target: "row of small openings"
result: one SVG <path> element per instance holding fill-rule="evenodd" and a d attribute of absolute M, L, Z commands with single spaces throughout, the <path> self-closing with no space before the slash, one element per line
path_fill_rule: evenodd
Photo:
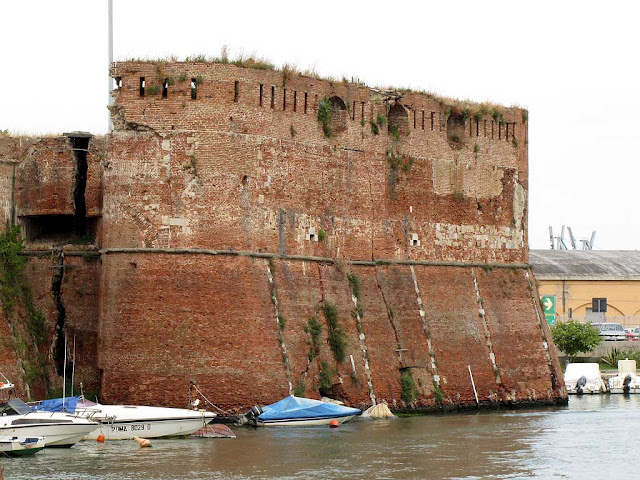
<path fill-rule="evenodd" d="M 198 83 L 196 78 L 191 78 L 191 98 L 195 100 L 197 97 L 197 85 Z M 145 77 L 140 77 L 139 91 L 140 97 L 145 97 L 146 91 L 146 82 Z M 166 77 L 162 85 L 162 98 L 167 98 L 168 96 L 169 79 Z M 122 77 L 116 77 L 116 84 L 118 89 L 122 88 Z"/>
<path fill-rule="evenodd" d="M 438 124 L 441 131 L 444 124 L 441 112 L 427 112 L 424 110 L 413 110 L 413 128 L 417 129 L 419 124 L 421 130 L 425 130 L 428 126 L 433 132 Z M 504 135 L 507 141 L 511 138 L 515 137 L 516 131 L 516 122 L 511 123 L 497 122 L 491 120 L 489 129 L 489 121 L 485 119 L 483 122 L 483 136 L 490 136 L 494 139 L 497 134 L 499 140 L 502 139 L 503 125 L 505 126 Z M 471 119 L 469 123 L 469 136 L 474 136 L 474 122 L 475 124 L 475 136 L 480 136 L 480 123 L 479 119 Z M 197 99 L 197 87 L 198 83 L 196 78 L 191 78 L 191 99 Z M 234 101 L 236 104 L 239 100 L 239 80 L 234 81 Z M 168 92 L 169 80 L 165 79 L 162 86 L 162 98 L 167 98 Z M 140 96 L 145 96 L 146 84 L 145 77 L 140 77 Z M 264 84 L 259 84 L 259 105 L 263 107 L 264 91 Z M 275 109 L 275 86 L 271 86 L 270 108 Z M 298 95 L 297 91 L 293 91 L 293 111 L 297 113 L 298 107 Z M 351 120 L 356 121 L 357 102 L 354 99 L 352 106 L 351 113 Z M 304 91 L 303 113 L 308 113 L 308 93 Z M 283 111 L 287 109 L 287 89 L 283 88 Z M 364 120 L 365 114 L 365 102 L 360 102 L 360 114 L 361 120 Z M 122 88 L 122 77 L 116 77 L 116 84 L 117 88 Z M 498 123 L 497 132 L 495 126 Z M 438 116 L 438 120 L 436 123 L 436 116 Z"/>
<path fill-rule="evenodd" d="M 469 137 L 479 136 L 482 131 L 484 137 L 490 136 L 493 140 L 497 136 L 498 140 L 502 140 L 504 136 L 506 141 L 516 136 L 516 122 L 503 122 L 483 119 L 483 128 L 481 129 L 480 119 L 473 118 L 469 120 Z M 435 112 L 426 112 L 423 110 L 413 110 L 413 129 L 419 128 L 423 130 L 428 127 L 433 131 L 438 123 L 441 131 L 443 126 L 443 117 L 441 113 Z M 435 120 L 438 116 L 438 121 Z"/>
<path fill-rule="evenodd" d="M 416 129 L 420 128 L 422 130 L 429 129 L 434 132 L 436 125 L 438 125 L 440 130 L 442 130 L 442 120 L 441 118 L 442 114 L 438 112 L 421 110 L 413 110 L 413 128 Z M 436 121 L 436 116 L 438 120 Z"/>
<path fill-rule="evenodd" d="M 516 122 L 503 122 L 484 119 L 483 122 L 483 129 L 480 128 L 480 119 L 474 118 L 469 120 L 469 136 L 472 137 L 474 136 L 479 137 L 482 130 L 482 132 L 484 137 L 490 136 L 493 140 L 497 134 L 498 141 L 504 138 L 507 142 L 511 138 L 515 138 L 516 134 Z"/>
<path fill-rule="evenodd" d="M 293 90 L 292 103 L 292 110 L 297 113 L 298 110 L 298 92 Z M 264 106 L 264 84 L 259 84 L 259 106 Z M 275 109 L 275 86 L 271 86 L 270 97 L 270 108 Z M 304 91 L 303 107 L 303 111 L 305 114 L 308 113 L 308 93 Z M 283 111 L 287 110 L 287 89 L 283 87 Z M 316 96 L 316 102 L 317 100 L 317 94 Z"/>

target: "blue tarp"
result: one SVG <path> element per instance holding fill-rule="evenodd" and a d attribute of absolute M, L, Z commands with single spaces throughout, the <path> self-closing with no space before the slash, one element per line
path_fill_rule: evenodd
<path fill-rule="evenodd" d="M 290 396 L 273 404 L 263 407 L 263 412 L 257 419 L 264 421 L 282 420 L 289 419 L 317 419 L 349 416 L 361 413 L 359 409 L 341 406 L 336 404 L 323 402 L 305 398 L 299 398 L 294 396 Z"/>
<path fill-rule="evenodd" d="M 57 398 L 53 399 L 45 400 L 41 401 L 39 405 L 35 406 L 34 409 L 39 411 L 54 412 L 61 412 L 63 405 L 63 398 Z M 81 396 L 76 396 L 74 397 L 66 397 L 64 401 L 64 411 L 71 413 L 75 412 L 76 407 L 79 400 Z"/>

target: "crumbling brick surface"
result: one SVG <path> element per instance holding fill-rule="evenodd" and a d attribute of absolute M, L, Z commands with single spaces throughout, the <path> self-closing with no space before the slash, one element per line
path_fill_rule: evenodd
<path fill-rule="evenodd" d="M 475 403 L 467 366 L 471 366 L 482 403 L 564 399 L 567 395 L 553 387 L 556 362 L 547 329 L 539 324 L 534 297 L 522 270 L 485 272 L 471 264 L 507 264 L 515 268 L 527 260 L 527 127 L 522 109 L 463 105 L 421 93 L 376 91 L 359 84 L 315 79 L 296 74 L 207 63 L 125 62 L 116 64 L 112 73 L 123 80 L 111 111 L 115 129 L 107 139 L 93 138 L 89 144 L 86 199 L 87 217 L 97 218 L 95 246 L 83 247 L 86 253 L 101 249 L 99 258 L 67 255 L 61 293 L 67 314 L 65 330 L 76 334 L 78 374 L 87 385 L 100 385 L 102 401 L 185 406 L 189 379 L 193 379 L 214 403 L 233 412 L 278 400 L 296 389 L 317 398 L 322 361 L 333 371 L 331 393 L 352 405 L 365 406 L 373 396 L 397 408 L 439 408 Z M 25 215 L 47 216 L 74 213 L 75 162 L 68 138 L 1 138 L 0 143 L 0 217 L 24 224 Z M 38 305 L 46 312 L 49 329 L 55 328 L 56 308 L 51 298 L 51 259 L 40 257 L 30 260 L 29 274 Z M 328 345 L 327 322 L 320 308 L 324 300 L 335 304 L 346 339 L 346 359 L 338 363 Z M 324 326 L 318 355 L 310 359 L 308 320 L 314 316 Z M 419 397 L 409 405 L 402 402 L 401 372 L 411 371 Z M 316 113 L 325 96 L 332 106 L 328 137 Z M 361 310 L 357 313 L 347 273 L 359 277 Z M 0 351 L 0 361 L 12 364 L 11 351 Z M 448 130 L 452 113 L 462 120 Z M 422 261 L 460 266 L 421 265 Z M 514 297 L 504 297 L 503 282 Z M 166 78 L 168 85 L 166 99 L 161 92 Z M 277 312 L 285 322 L 278 331 Z"/>
<path fill-rule="evenodd" d="M 476 273 L 496 358 L 496 362 L 499 367 L 505 388 L 509 394 L 519 399 L 553 398 L 555 394 L 552 385 L 555 381 L 560 389 L 563 377 L 557 377 L 552 383 L 551 378 L 555 373 L 545 354 L 549 340 L 535 314 L 530 292 L 522 270 L 485 270 L 477 269 Z M 537 344 L 539 348 L 531 348 Z"/>
<path fill-rule="evenodd" d="M 288 390 L 263 260 L 233 257 L 153 255 L 108 255 L 103 258 L 104 273 L 101 285 L 101 308 L 98 365 L 103 371 L 102 395 L 105 402 L 186 406 L 189 379 L 196 380 L 200 389 L 222 408 L 235 409 L 258 403 L 275 401 L 288 394 Z"/>
<path fill-rule="evenodd" d="M 294 254 L 312 254 L 319 250 L 353 259 L 386 258 L 440 259 L 515 262 L 525 260 L 524 205 L 514 201 L 514 190 L 528 188 L 520 175 L 521 157 L 525 156 L 526 124 L 518 127 L 514 136 L 470 135 L 453 147 L 440 123 L 448 108 L 428 95 L 407 93 L 397 103 L 421 116 L 419 121 L 397 140 L 382 128 L 380 135 L 373 135 L 369 121 L 385 115 L 389 100 L 362 87 L 294 76 L 283 80 L 281 73 L 240 68 L 231 65 L 127 63 L 118 65 L 113 74 L 122 77 L 123 87 L 116 94 L 118 131 L 112 136 L 106 177 L 105 218 L 114 234 L 131 229 L 151 243 L 157 236 L 167 237 L 172 246 L 258 250 Z M 316 117 L 318 101 L 326 97 L 340 96 L 350 110 L 345 131 L 326 138 Z M 167 78 L 174 80 L 165 99 L 156 93 L 139 95 L 141 76 L 149 89 Z M 325 248 L 303 240 L 308 228 L 323 229 L 328 237 Z M 511 124 L 521 122 L 521 110 L 504 110 L 504 122 Z M 190 78 L 198 79 L 196 100 L 190 98 Z M 420 245 L 408 245 L 412 233 L 418 233 Z M 238 101 L 234 102 L 234 82 L 240 82 Z M 300 102 L 306 92 L 308 100 L 307 113 Z M 271 85 L 275 91 L 274 108 L 270 106 Z M 294 91 L 299 102 L 294 112 L 292 101 Z M 431 112 L 438 120 L 431 131 Z M 422 110 L 428 119 L 422 130 Z M 259 91 L 263 84 L 262 107 Z M 205 221 L 215 215 L 216 222 Z"/>
<path fill-rule="evenodd" d="M 474 395 L 468 368 L 470 365 L 479 398 L 485 401 L 490 399 L 497 400 L 495 396 L 500 389 L 496 382 L 483 325 L 480 318 L 470 268 L 434 267 L 415 267 L 416 276 L 421 293 L 438 370 L 441 377 L 441 387 L 448 400 L 454 404 L 474 402 Z"/>

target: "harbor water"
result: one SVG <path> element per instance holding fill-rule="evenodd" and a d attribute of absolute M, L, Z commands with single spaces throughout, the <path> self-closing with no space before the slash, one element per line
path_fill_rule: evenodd
<path fill-rule="evenodd" d="M 233 427 L 237 439 L 192 439 L 154 440 L 151 448 L 140 449 L 135 441 L 112 441 L 102 444 L 85 440 L 70 449 L 46 449 L 32 457 L 0 459 L 6 479 L 250 479 L 282 478 L 337 479 L 403 479 L 412 478 L 445 479 L 530 478 L 569 479 L 578 478 L 603 479 L 616 477 L 639 478 L 640 472 L 637 456 L 640 445 L 640 396 L 597 395 L 570 398 L 569 406 L 544 409 L 482 412 L 405 417 L 392 420 L 355 420 L 336 429 L 321 427 L 263 428 Z"/>

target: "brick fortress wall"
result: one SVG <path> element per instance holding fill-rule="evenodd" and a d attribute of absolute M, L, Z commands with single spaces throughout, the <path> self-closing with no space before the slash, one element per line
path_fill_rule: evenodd
<path fill-rule="evenodd" d="M 179 406 L 174 387 L 192 377 L 221 406 L 239 411 L 252 404 L 272 402 L 293 391 L 317 397 L 328 371 L 332 385 L 328 392 L 355 405 L 385 400 L 397 408 L 473 404 L 474 398 L 467 367 L 471 366 L 481 402 L 552 402 L 566 398 L 549 333 L 536 308 L 536 296 L 526 263 L 527 127 L 522 109 L 469 109 L 423 94 L 374 91 L 361 85 L 219 64 L 128 62 L 116 64 L 112 74 L 118 81 L 104 182 L 99 366 L 103 372 L 102 394 L 107 401 L 163 402 Z M 346 334 L 345 360 L 338 363 L 328 344 L 330 324 L 323 312 L 324 301 L 336 306 L 339 322 Z M 402 402 L 402 374 L 411 376 L 419 394 L 414 402 Z M 313 316 L 323 326 L 319 348 L 314 351 L 308 323 Z M 328 138 L 316 113 L 326 99 L 331 107 Z M 350 277 L 359 285 L 357 299 Z"/>
<path fill-rule="evenodd" d="M 9 312 L 2 308 L 0 355 L 0 371 L 16 384 L 17 393 L 38 400 L 61 389 L 66 335 L 69 378 L 73 369 L 75 339 L 75 384 L 77 389 L 81 381 L 85 392 L 98 391 L 99 375 L 97 368 L 99 256 L 97 248 L 99 241 L 99 224 L 102 207 L 102 165 L 106 145 L 103 138 L 90 138 L 86 153 L 85 189 L 78 192 L 78 160 L 72 139 L 63 136 L 31 137 L 5 137 L 0 137 L 0 220 L 4 226 L 19 225 L 26 245 L 23 255 L 26 259 L 24 283 L 20 285 L 26 293 L 12 299 L 16 306 Z M 84 214 L 90 226 L 85 234 L 75 230 L 75 215 L 80 203 L 84 204 Z M 40 339 L 31 331 L 35 328 L 43 331 Z M 42 322 L 38 322 L 36 315 L 42 315 Z M 29 314 L 28 303 L 34 307 Z"/>
<path fill-rule="evenodd" d="M 213 403 L 238 412 L 255 403 L 268 403 L 292 392 L 318 397 L 321 391 L 359 406 L 384 399 L 397 408 L 457 407 L 475 403 L 468 368 L 472 369 L 481 403 L 553 402 L 566 400 L 553 344 L 537 305 L 537 292 L 526 263 L 527 125 L 523 110 L 460 104 L 417 93 L 373 90 L 359 84 L 321 80 L 291 73 L 200 63 L 126 62 L 116 64 L 112 73 L 119 83 L 112 112 L 115 129 L 106 141 L 91 138 L 87 157 L 86 214 L 91 241 L 62 247 L 67 251 L 63 298 L 66 309 L 85 330 L 86 382 L 100 382 L 103 401 L 184 406 L 189 379 L 195 379 Z M 1 166 L 2 214 L 22 225 L 30 251 L 47 251 L 38 235 L 50 225 L 38 216 L 76 213 L 77 161 L 64 171 L 74 141 L 59 138 L 59 157 L 54 163 L 42 139 Z M 32 273 L 53 330 L 60 320 L 56 295 L 45 295 L 51 268 L 61 262 L 57 246 L 47 263 L 41 254 L 29 262 L 47 275 Z M 338 323 L 344 332 L 344 360 L 338 362 L 328 343 L 331 321 L 322 309 L 334 305 Z M 326 98 L 331 114 L 324 129 L 317 116 Z M 309 323 L 313 317 L 323 329 L 315 340 Z M 406 400 L 408 378 L 415 384 L 415 400 Z M 10 173 L 16 168 L 33 173 L 17 177 L 13 188 Z M 0 364 L 16 364 L 9 350 Z M 55 176 L 41 174 L 54 165 Z M 0 149 L 13 140 L 0 139 Z"/>

